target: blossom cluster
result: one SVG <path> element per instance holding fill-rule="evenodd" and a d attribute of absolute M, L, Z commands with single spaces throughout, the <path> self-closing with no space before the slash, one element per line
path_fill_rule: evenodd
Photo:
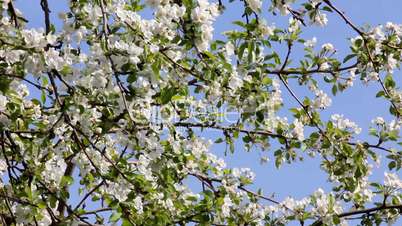
<path fill-rule="evenodd" d="M 219 39 L 215 36 L 220 18 L 232 12 L 225 9 L 226 2 L 202 0 L 171 1 L 163 0 L 130 1 L 126 0 L 100 0 L 68 1 L 68 7 L 61 12 L 55 12 L 47 0 L 41 0 L 43 27 L 34 27 L 18 9 L 18 1 L 0 0 L 0 225 L 102 225 L 106 224 L 139 225 L 183 225 L 189 223 L 204 225 L 285 225 L 292 221 L 307 222 L 320 225 L 346 225 L 348 217 L 365 213 L 361 223 L 394 222 L 401 207 L 401 181 L 397 176 L 401 167 L 400 138 L 402 95 L 392 74 L 398 70 L 401 59 L 402 26 L 391 22 L 364 30 L 352 25 L 358 36 L 351 39 L 351 53 L 340 60 L 334 44 L 325 43 L 316 51 L 317 38 L 303 39 L 304 26 L 317 25 L 323 27 L 328 23 L 327 13 L 338 14 L 341 19 L 347 17 L 328 0 L 273 0 L 268 2 L 257 0 L 242 0 L 242 12 L 233 23 L 236 29 L 223 32 Z M 248 167 L 232 168 L 215 149 L 228 155 L 243 148 L 249 151 L 260 151 L 262 163 L 272 159 L 276 167 L 302 160 L 308 155 L 321 161 L 321 169 L 327 174 L 332 190 L 326 193 L 321 188 L 299 201 L 289 196 L 281 200 L 252 189 L 258 176 Z M 369 131 L 377 143 L 359 140 L 364 127 L 336 113 L 327 121 L 319 115 L 328 111 L 337 93 L 351 87 L 358 77 L 363 83 L 378 82 L 381 88 L 375 96 L 389 100 L 390 117 L 377 117 Z M 270 4 L 270 12 L 289 16 L 289 23 L 279 26 L 266 22 L 265 4 Z M 388 165 L 383 183 L 372 181 L 373 163 Z M 293 54 L 301 45 L 305 58 L 292 62 Z M 219 131 L 218 137 L 205 136 L 205 131 L 211 129 Z M 231 121 L 223 116 L 228 111 L 236 113 Z M 303 89 L 312 91 L 303 98 L 297 95 Z M 284 56 L 276 46 L 282 46 L 287 50 Z M 379 161 L 384 151 L 386 155 L 383 162 Z M 289 114 L 284 113 L 290 104 Z"/>

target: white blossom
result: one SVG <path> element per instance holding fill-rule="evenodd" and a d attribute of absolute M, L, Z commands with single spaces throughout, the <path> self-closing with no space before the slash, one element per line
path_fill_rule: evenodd
<path fill-rule="evenodd" d="M 22 35 L 25 41 L 27 47 L 34 47 L 43 48 L 47 43 L 45 38 L 44 31 L 43 29 L 32 29 L 28 30 L 24 30 L 22 31 Z"/>
<path fill-rule="evenodd" d="M 393 54 L 390 54 L 387 58 L 387 64 L 385 66 L 388 72 L 392 73 L 398 62 L 396 59 L 395 59 Z"/>
<path fill-rule="evenodd" d="M 358 134 L 361 132 L 361 128 L 359 128 L 357 124 L 353 122 L 348 119 L 345 119 L 343 115 L 335 114 L 331 116 L 331 118 L 333 122 L 335 127 L 342 130 L 350 129 L 352 133 Z"/>
<path fill-rule="evenodd" d="M 42 176 L 46 181 L 50 183 L 59 184 L 62 177 L 67 166 L 66 162 L 64 160 L 61 156 L 55 154 L 52 158 L 45 163 L 45 167 L 43 173 L 42 171 Z"/>
<path fill-rule="evenodd" d="M 322 0 L 310 0 L 312 7 L 316 7 L 318 4 L 322 2 Z"/>
<path fill-rule="evenodd" d="M 6 110 L 6 106 L 8 102 L 8 100 L 6 96 L 0 94 L 0 112 L 4 112 Z"/>
<path fill-rule="evenodd" d="M 355 69 L 351 69 L 349 72 L 350 76 L 347 78 L 346 85 L 348 87 L 352 87 L 354 83 L 354 79 L 355 80 L 357 75 L 356 74 L 356 69 L 354 68 Z"/>
<path fill-rule="evenodd" d="M 304 44 L 304 46 L 308 48 L 312 48 L 316 45 L 317 41 L 317 38 L 315 37 L 311 38 L 313 39 L 307 40 Z"/>
<path fill-rule="evenodd" d="M 295 119 L 293 123 L 294 126 L 293 133 L 296 138 L 301 141 L 304 140 L 304 125 L 297 119 Z"/>
<path fill-rule="evenodd" d="M 365 79 L 366 82 L 373 81 L 378 81 L 379 77 L 378 73 L 373 71 L 374 72 L 370 72 Z"/>
<path fill-rule="evenodd" d="M 384 180 L 384 185 L 394 189 L 402 189 L 402 182 L 396 174 L 392 173 L 384 172 L 385 179 Z"/>
<path fill-rule="evenodd" d="M 322 70 L 326 70 L 330 69 L 331 66 L 330 66 L 328 62 L 323 62 L 325 63 L 320 64 L 319 69 Z"/>
<path fill-rule="evenodd" d="M 233 203 L 231 199 L 227 194 L 224 198 L 222 208 L 221 206 L 222 212 L 223 217 L 229 217 L 231 212 L 230 209 L 233 205 Z"/>
<path fill-rule="evenodd" d="M 229 57 L 233 55 L 234 55 L 234 48 L 235 48 L 233 44 L 230 42 L 226 43 L 225 46 L 226 56 Z"/>
<path fill-rule="evenodd" d="M 262 20 L 258 25 L 258 27 L 260 30 L 263 36 L 269 36 L 274 35 L 275 26 L 273 25 L 269 26 L 265 20 Z"/>
<path fill-rule="evenodd" d="M 371 176 L 375 163 L 379 171 L 388 161 L 380 162 L 381 149 L 387 150 L 387 158 L 395 161 L 402 122 L 399 116 L 386 122 L 387 114 L 374 118 L 369 132 L 380 137 L 380 142 L 353 140 L 362 130 L 356 123 L 340 114 L 333 114 L 327 123 L 322 109 L 330 108 L 332 100 L 323 81 L 331 80 L 341 91 L 352 86 L 358 76 L 364 83 L 375 81 L 388 74 L 384 81 L 387 97 L 397 109 L 402 108 L 402 94 L 397 85 L 389 87 L 389 76 L 399 68 L 401 53 L 402 26 L 391 22 L 373 27 L 358 27 L 364 35 L 351 38 L 349 55 L 359 62 L 353 66 L 336 57 L 334 44 L 326 43 L 316 52 L 317 37 L 303 37 L 305 27 L 311 25 L 326 26 L 328 22 L 324 0 L 310 0 L 294 4 L 297 0 L 272 0 L 267 7 L 272 14 L 289 15 L 289 22 L 275 24 L 266 14 L 262 0 L 245 0 L 239 10 L 225 9 L 218 1 L 200 0 L 186 2 L 163 0 L 128 1 L 124 0 L 96 1 L 69 1 L 64 13 L 50 7 L 50 27 L 40 28 L 18 10 L 19 1 L 2 0 L 0 4 L 0 131 L 3 144 L 0 153 L 0 190 L 5 202 L 0 198 L 3 219 L 13 219 L 16 225 L 50 225 L 54 223 L 65 225 L 134 223 L 145 224 L 160 219 L 154 217 L 162 214 L 163 224 L 187 223 L 201 219 L 194 212 L 205 214 L 205 224 L 217 224 L 284 225 L 307 221 L 333 226 L 336 214 L 340 219 L 339 225 L 346 225 L 343 208 L 354 218 L 354 206 L 362 209 L 387 196 L 387 205 L 399 205 L 402 185 L 397 165 L 388 164 L 395 172 L 384 172 L 384 183 L 374 190 Z M 278 167 L 285 162 L 290 164 L 309 156 L 322 155 L 321 169 L 327 174 L 333 192 L 326 193 L 321 189 L 306 197 L 281 199 L 269 193 L 258 191 L 255 183 L 256 175 L 250 166 L 237 166 L 225 162 L 226 146 L 232 151 L 256 151 L 257 161 L 265 163 L 271 160 Z M 235 17 L 235 11 L 243 12 L 246 6 L 254 12 L 246 19 L 234 22 L 236 29 L 224 31 L 225 18 L 220 21 L 219 15 Z M 288 100 L 284 101 L 283 90 L 293 99 L 304 100 L 302 106 L 291 109 L 293 122 L 287 119 Z M 391 206 L 386 210 L 369 213 L 391 224 L 397 217 Z M 107 220 L 109 216 L 117 217 L 120 213 L 131 222 Z M 96 212 L 99 206 L 101 212 L 95 214 L 97 219 L 77 215 Z M 280 49 L 282 45 L 293 49 L 288 57 Z M 266 204 L 262 199 L 273 199 L 274 205 Z M 297 47 L 306 53 L 297 57 Z M 70 206 L 79 195 L 79 204 Z M 302 94 L 303 89 L 308 87 L 311 93 Z M 47 15 L 44 4 L 41 15 Z M 312 123 L 308 116 L 315 116 Z"/>
<path fill-rule="evenodd" d="M 334 46 L 330 43 L 326 43 L 324 44 L 323 44 L 321 48 L 325 50 L 326 51 L 330 52 L 334 51 Z"/>
<path fill-rule="evenodd" d="M 49 50 L 45 52 L 45 61 L 48 66 L 53 69 L 60 70 L 62 69 L 65 64 L 65 60 L 60 56 L 60 52 L 52 48 L 49 49 Z"/>
<path fill-rule="evenodd" d="M 328 21 L 327 16 L 326 14 L 321 12 L 317 12 L 315 15 L 315 17 L 313 19 L 313 23 L 322 27 L 327 25 Z"/>
<path fill-rule="evenodd" d="M 315 93 L 316 97 L 313 102 L 313 105 L 315 108 L 324 109 L 328 107 L 332 104 L 332 100 L 331 99 L 324 91 L 320 90 L 315 90 Z"/>
<path fill-rule="evenodd" d="M 239 88 L 243 85 L 243 82 L 242 77 L 241 79 L 235 70 L 231 77 L 229 81 L 229 87 L 233 90 L 235 90 Z"/>
<path fill-rule="evenodd" d="M 134 199 L 134 206 L 137 211 L 138 214 L 142 214 L 143 212 L 143 205 L 142 198 L 138 196 Z"/>
<path fill-rule="evenodd" d="M 214 30 L 212 25 L 215 20 L 215 19 L 219 14 L 219 12 L 217 4 L 213 3 L 213 4 L 210 3 L 206 0 L 198 0 L 198 6 L 192 10 L 191 15 L 192 19 L 196 22 L 200 24 L 201 34 L 201 39 L 194 40 L 197 47 L 200 51 L 204 51 L 208 49 L 209 42 L 212 40 L 213 29 Z"/>
<path fill-rule="evenodd" d="M 2 175 L 7 169 L 7 164 L 5 160 L 1 159 L 0 160 L 0 175 Z"/>
<path fill-rule="evenodd" d="M 385 124 L 385 120 L 381 117 L 377 117 L 371 121 L 373 122 L 371 123 L 379 125 L 384 125 Z"/>
<path fill-rule="evenodd" d="M 261 8 L 262 2 L 261 0 L 247 0 L 248 6 L 255 12 L 259 12 L 260 8 Z"/>
<path fill-rule="evenodd" d="M 292 17 L 290 17 L 289 20 L 289 25 L 288 29 L 290 33 L 296 32 L 299 29 L 300 25 L 300 21 L 297 20 Z"/>

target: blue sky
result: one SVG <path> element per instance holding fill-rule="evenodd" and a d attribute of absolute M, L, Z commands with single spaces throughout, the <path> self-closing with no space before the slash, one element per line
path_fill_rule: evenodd
<path fill-rule="evenodd" d="M 237 142 L 235 153 L 223 156 L 224 145 L 216 145 L 212 147 L 214 153 L 225 158 L 229 167 L 251 167 L 257 176 L 254 188 L 262 188 L 266 194 L 274 194 L 280 200 L 289 195 L 300 199 L 321 187 L 328 192 L 330 188 L 326 181 L 326 176 L 319 168 L 319 157 L 312 159 L 306 158 L 304 162 L 300 162 L 289 165 L 285 165 L 279 170 L 275 169 L 273 160 L 262 166 L 258 163 L 260 154 L 257 150 L 247 153 L 243 150 L 241 142 Z M 334 97 L 331 108 L 321 113 L 326 120 L 331 114 L 340 113 L 356 122 L 363 130 L 357 139 L 368 140 L 368 126 L 371 120 L 377 116 L 382 116 L 389 121 L 388 104 L 381 99 L 375 98 L 375 94 L 380 90 L 379 84 L 373 84 L 366 86 L 356 81 L 354 87 Z M 402 24 L 401 10 L 402 6 L 402 0 L 339 0 L 332 2 L 341 9 L 359 26 L 366 24 L 374 25 L 383 24 L 389 21 Z M 316 36 L 318 40 L 317 46 L 330 42 L 336 47 L 338 59 L 342 59 L 348 51 L 349 38 L 357 36 L 337 15 L 328 13 L 329 19 L 328 26 L 323 28 L 315 27 L 305 29 L 302 36 L 305 40 Z M 222 38 L 220 32 L 235 28 L 230 22 L 234 20 L 241 20 L 241 7 L 237 7 L 239 3 L 230 3 L 224 1 L 227 9 L 222 16 L 217 19 L 215 30 L 215 37 Z M 43 15 L 39 4 L 40 0 L 19 0 L 15 3 L 29 20 L 29 27 L 43 27 Z M 288 16 L 284 17 L 278 16 L 274 17 L 267 12 L 269 2 L 264 2 L 263 9 L 268 24 L 274 23 L 278 26 L 287 22 Z M 57 19 L 56 12 L 66 8 L 66 1 L 54 0 L 49 0 L 53 22 Z M 283 88 L 283 97 L 285 101 L 285 106 L 281 116 L 288 116 L 291 122 L 291 117 L 286 113 L 288 108 L 299 106 L 291 98 Z M 371 177 L 379 182 L 383 180 L 383 169 L 375 169 L 376 173 Z M 216 131 L 208 131 L 202 134 L 211 139 L 223 135 Z M 291 83 L 300 97 L 304 96 L 305 90 Z M 395 76 L 401 85 L 400 72 L 396 72 Z M 273 159 L 273 151 L 267 153 L 271 160 Z M 295 53 L 294 57 L 302 57 Z M 326 90 L 332 88 L 328 86 Z"/>

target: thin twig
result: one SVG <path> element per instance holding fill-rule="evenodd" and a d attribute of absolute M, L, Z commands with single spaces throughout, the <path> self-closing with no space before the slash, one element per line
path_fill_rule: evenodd
<path fill-rule="evenodd" d="M 50 19 L 50 13 L 51 11 L 49 10 L 48 1 L 46 0 L 41 0 L 40 4 L 44 13 L 45 17 L 45 24 L 46 34 L 49 34 L 51 30 Z"/>
<path fill-rule="evenodd" d="M 348 25 L 362 37 L 364 46 L 367 52 L 370 61 L 373 65 L 375 71 L 379 74 L 380 71 L 374 58 L 371 54 L 371 52 L 368 46 L 368 42 L 367 37 L 365 32 L 364 32 L 355 25 L 352 22 L 345 14 L 332 4 L 330 0 L 323 0 L 326 4 L 340 16 L 345 22 Z M 389 99 L 391 103 L 391 104 L 394 108 L 396 113 L 396 117 L 399 118 L 400 116 L 400 110 L 394 102 L 388 90 L 385 86 L 382 80 L 378 74 L 378 81 L 380 84 L 385 94 Z"/>

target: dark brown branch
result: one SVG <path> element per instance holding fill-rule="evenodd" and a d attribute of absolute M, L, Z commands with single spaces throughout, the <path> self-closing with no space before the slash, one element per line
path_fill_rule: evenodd
<path fill-rule="evenodd" d="M 292 44 L 289 40 L 288 45 L 288 49 L 285 61 L 282 66 L 278 74 L 278 76 L 281 81 L 284 85 L 287 90 L 290 94 L 298 103 L 306 114 L 310 120 L 311 124 L 315 126 L 318 130 L 320 134 L 332 143 L 328 136 L 327 136 L 325 132 L 314 119 L 312 115 L 310 113 L 308 106 L 304 105 L 300 100 L 295 93 L 290 87 L 288 83 L 283 77 L 281 72 L 285 69 L 289 59 L 292 49 Z M 329 161 L 326 157 L 325 155 L 322 155 L 325 161 L 329 163 Z M 335 152 L 339 152 L 337 148 L 335 148 Z"/>
<path fill-rule="evenodd" d="M 278 75 L 279 78 L 284 85 L 287 90 L 290 94 L 298 103 L 303 109 L 313 124 L 318 128 L 321 133 L 323 133 L 322 129 L 316 124 L 313 118 L 308 110 L 308 106 L 304 105 L 294 92 L 290 87 L 288 83 L 282 75 L 282 72 L 285 68 L 287 64 L 291 53 L 292 48 L 292 44 L 290 41 L 288 44 L 288 49 L 286 57 L 284 62 L 279 71 L 277 75 Z"/>
<path fill-rule="evenodd" d="M 340 16 L 345 22 L 348 25 L 362 37 L 365 49 L 366 49 L 368 57 L 374 68 L 377 73 L 379 73 L 380 72 L 376 62 L 371 54 L 371 52 L 368 46 L 368 42 L 367 37 L 365 32 L 364 32 L 355 25 L 352 22 L 347 16 L 336 7 L 332 4 L 330 0 L 323 0 L 326 4 Z M 388 98 L 395 110 L 397 118 L 401 117 L 400 116 L 400 110 L 394 102 L 388 90 L 385 86 L 382 80 L 378 74 L 378 81 L 380 84 L 385 94 Z"/>
<path fill-rule="evenodd" d="M 239 189 L 244 191 L 251 195 L 259 198 L 273 203 L 279 205 L 292 212 L 294 212 L 295 211 L 290 208 L 281 203 L 280 202 L 273 199 L 260 194 L 258 194 L 244 187 L 244 185 L 239 185 L 238 188 Z M 214 182 L 222 183 L 222 180 L 220 179 L 215 178 L 211 178 L 205 175 L 195 174 L 190 173 L 189 175 L 193 176 L 200 180 L 204 180 L 211 184 Z"/>
<path fill-rule="evenodd" d="M 11 208 L 9 201 L 10 197 L 6 196 L 0 196 L 3 198 L 6 205 L 6 206 L 11 218 L 11 220 L 16 226 L 16 218 Z"/>
<path fill-rule="evenodd" d="M 279 138 L 289 139 L 289 138 L 285 136 L 280 134 L 276 134 L 269 131 L 255 130 L 240 129 L 240 128 L 232 126 L 224 126 L 213 124 L 192 123 L 188 122 L 176 122 L 178 123 L 174 123 L 174 126 L 180 127 L 184 127 L 205 128 L 210 128 L 224 131 L 228 131 L 233 132 L 237 131 L 248 134 L 254 134 L 272 137 Z"/>
<path fill-rule="evenodd" d="M 45 24 L 46 34 L 49 34 L 51 30 L 50 21 L 50 13 L 51 11 L 49 10 L 48 1 L 46 0 L 41 0 L 40 4 L 44 13 L 45 19 Z"/>
<path fill-rule="evenodd" d="M 344 217 L 361 214 L 367 214 L 373 212 L 389 209 L 398 209 L 399 212 L 402 213 L 402 205 L 386 205 L 384 206 L 374 207 L 372 208 L 360 210 L 356 210 L 348 212 L 344 212 L 344 213 L 338 215 L 340 218 Z"/>
<path fill-rule="evenodd" d="M 11 19 L 14 21 L 14 25 L 17 29 L 18 27 L 19 29 L 18 16 L 14 7 L 13 2 L 14 1 L 10 0 L 10 2 L 8 4 L 8 9 L 11 15 Z"/>
<path fill-rule="evenodd" d="M 109 207 L 105 207 L 107 208 L 96 209 L 96 210 L 87 211 L 83 213 L 78 214 L 81 216 L 84 215 L 89 215 L 93 214 L 95 215 L 101 212 L 103 212 L 112 211 L 113 209 Z"/>
<path fill-rule="evenodd" d="M 81 221 L 87 225 L 92 226 L 94 226 L 94 224 L 92 224 L 89 222 L 85 220 L 86 219 L 82 217 L 73 211 L 69 205 L 67 204 L 63 198 L 57 196 L 57 193 L 49 189 L 47 185 L 41 181 L 39 179 L 38 181 L 42 188 L 48 192 L 48 193 L 52 195 L 59 201 L 59 205 L 65 206 L 63 207 L 68 210 L 66 211 L 68 212 L 76 217 Z"/>
<path fill-rule="evenodd" d="M 365 214 L 370 214 L 373 212 L 374 212 L 391 209 L 397 209 L 401 215 L 402 211 L 402 205 L 381 205 L 381 206 L 365 209 L 359 210 L 355 210 L 347 212 L 342 213 L 337 215 L 339 218 L 343 218 L 356 215 Z M 322 219 L 320 219 L 316 221 L 311 225 L 318 226 L 323 225 Z"/>
<path fill-rule="evenodd" d="M 356 63 L 354 64 L 349 66 L 343 67 L 337 69 L 331 70 L 332 69 L 324 70 L 318 69 L 302 71 L 302 70 L 295 69 L 281 70 L 272 71 L 268 70 L 265 71 L 266 74 L 275 74 L 273 75 L 281 74 L 285 75 L 296 74 L 305 75 L 310 74 L 321 73 L 332 74 L 341 72 L 353 69 L 357 67 L 358 63 Z"/>
<path fill-rule="evenodd" d="M 103 185 L 105 181 L 103 179 L 102 182 L 97 185 L 86 194 L 77 205 L 74 209 L 75 212 L 86 200 L 89 196 L 97 190 Z"/>
<path fill-rule="evenodd" d="M 291 140 L 297 140 L 297 138 L 289 137 L 287 137 L 283 135 L 274 133 L 270 131 L 258 130 L 253 130 L 241 129 L 237 127 L 231 126 L 223 126 L 215 124 L 189 123 L 191 122 L 176 122 L 178 123 L 174 123 L 174 126 L 180 127 L 184 127 L 189 128 L 189 127 L 196 128 L 208 128 L 220 130 L 233 132 L 237 131 L 242 133 L 260 135 L 267 136 L 277 138 L 281 138 Z M 363 142 L 362 145 L 367 148 L 373 148 L 385 151 L 391 153 L 393 152 L 390 149 L 383 147 L 377 144 L 376 145 L 367 143 L 368 142 Z M 358 145 L 358 143 L 354 142 L 347 142 L 347 144 L 354 146 Z"/>
<path fill-rule="evenodd" d="M 7 77 L 19 79 L 24 81 L 32 85 L 38 89 L 41 90 L 45 90 L 49 93 L 52 93 L 52 89 L 51 91 L 49 88 L 42 86 L 27 79 L 23 77 L 17 75 L 9 74 L 2 74 L 2 75 Z"/>

